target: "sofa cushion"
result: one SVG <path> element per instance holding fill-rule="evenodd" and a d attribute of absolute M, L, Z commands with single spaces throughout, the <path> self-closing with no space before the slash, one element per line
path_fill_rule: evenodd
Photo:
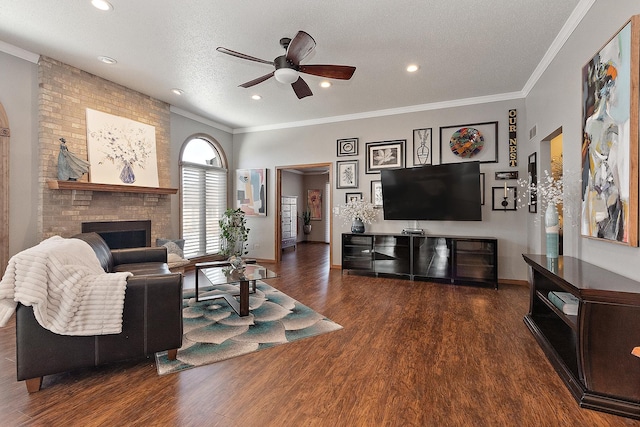
<path fill-rule="evenodd" d="M 156 246 L 166 246 L 168 254 L 177 254 L 180 258 L 184 258 L 184 247 L 185 239 L 167 239 L 157 238 L 156 241 Z"/>

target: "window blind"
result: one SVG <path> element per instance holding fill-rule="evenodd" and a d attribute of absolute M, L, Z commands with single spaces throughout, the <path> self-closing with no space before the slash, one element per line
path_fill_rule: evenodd
<path fill-rule="evenodd" d="M 185 241 L 184 252 L 185 259 L 220 252 L 219 236 L 220 231 L 219 222 L 227 207 L 227 174 L 225 169 L 197 164 L 183 163 L 181 176 L 182 202 L 182 236 Z"/>

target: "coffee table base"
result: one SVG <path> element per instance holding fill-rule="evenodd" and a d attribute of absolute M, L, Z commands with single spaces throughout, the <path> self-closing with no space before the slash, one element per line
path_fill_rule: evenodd
<path fill-rule="evenodd" d="M 198 294 L 198 290 L 196 288 L 196 302 L 223 298 L 240 317 L 249 316 L 249 286 L 251 281 L 253 293 L 256 291 L 256 280 L 240 280 L 239 282 L 240 294 L 231 294 L 227 293 L 200 298 Z M 239 302 L 234 298 L 239 295 Z"/>

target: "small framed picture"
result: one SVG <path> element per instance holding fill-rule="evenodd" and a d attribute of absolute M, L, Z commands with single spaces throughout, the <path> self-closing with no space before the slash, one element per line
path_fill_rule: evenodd
<path fill-rule="evenodd" d="M 395 140 L 393 141 L 376 142 L 366 143 L 366 174 L 378 173 L 381 169 L 398 168 L 405 168 L 405 150 L 406 140 Z"/>
<path fill-rule="evenodd" d="M 382 189 L 381 180 L 375 180 L 371 182 L 371 201 L 375 208 L 382 208 L 383 206 Z"/>
<path fill-rule="evenodd" d="M 348 203 L 352 201 L 355 201 L 362 200 L 363 196 L 363 193 L 361 192 L 347 192 L 345 196 L 345 202 Z"/>
<path fill-rule="evenodd" d="M 348 160 L 343 161 L 336 161 L 336 181 L 338 189 L 347 188 L 358 188 L 358 160 Z"/>
<path fill-rule="evenodd" d="M 431 154 L 432 150 L 432 128 L 426 128 L 422 129 L 413 129 L 413 166 L 432 165 L 432 160 Z"/>
<path fill-rule="evenodd" d="M 513 186 L 507 186 L 505 182 L 505 186 L 496 187 L 492 187 L 492 211 L 516 211 L 517 209 L 516 205 L 517 195 L 517 187 Z"/>
<path fill-rule="evenodd" d="M 502 171 L 500 172 L 495 172 L 495 179 L 498 180 L 509 180 L 518 179 L 518 171 Z"/>
<path fill-rule="evenodd" d="M 529 196 L 528 207 L 530 213 L 537 213 L 537 197 L 536 188 L 532 184 L 537 185 L 537 156 L 535 152 L 528 156 L 528 185 Z"/>
<path fill-rule="evenodd" d="M 337 156 L 358 156 L 358 138 L 348 138 L 346 139 L 337 139 Z"/>

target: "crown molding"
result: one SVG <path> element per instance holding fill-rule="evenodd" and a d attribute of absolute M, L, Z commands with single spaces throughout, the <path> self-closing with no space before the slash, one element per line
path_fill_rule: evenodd
<path fill-rule="evenodd" d="M 39 60 L 40 55 L 31 52 L 17 47 L 6 42 L 0 41 L 0 51 L 27 61 L 37 64 Z"/>

